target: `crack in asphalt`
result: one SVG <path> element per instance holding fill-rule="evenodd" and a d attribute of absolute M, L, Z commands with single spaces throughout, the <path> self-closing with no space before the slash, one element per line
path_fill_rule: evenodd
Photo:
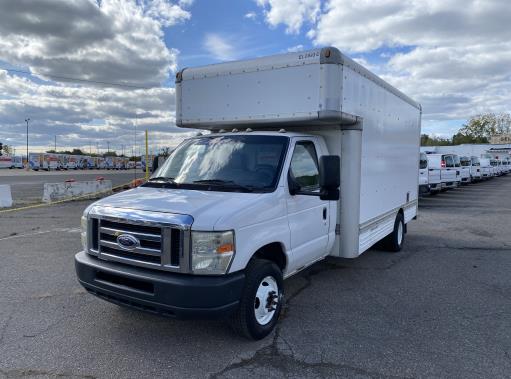
<path fill-rule="evenodd" d="M 322 352 L 320 362 L 306 362 L 297 358 L 294 350 L 291 344 L 281 335 L 283 323 L 292 305 L 293 300 L 301 294 L 312 285 L 313 277 L 326 271 L 346 269 L 350 267 L 328 262 L 323 262 L 320 267 L 312 267 L 307 269 L 297 276 L 305 280 L 305 283 L 292 294 L 287 300 L 282 310 L 279 321 L 275 329 L 272 341 L 271 343 L 255 351 L 251 357 L 237 361 L 233 361 L 221 370 L 215 373 L 210 374 L 209 379 L 216 379 L 227 375 L 231 372 L 237 370 L 244 370 L 256 372 L 259 368 L 269 368 L 277 370 L 280 374 L 287 375 L 292 375 L 292 370 L 298 370 L 305 374 L 302 370 L 312 370 L 322 377 L 329 374 L 338 376 L 339 370 L 345 370 L 347 376 L 358 375 L 374 378 L 397 378 L 401 379 L 406 377 L 386 375 L 381 373 L 367 370 L 349 364 L 324 362 Z"/>
<path fill-rule="evenodd" d="M 7 329 L 13 317 L 16 310 L 16 307 L 13 307 L 10 312 L 8 317 L 6 321 L 2 327 L 0 331 L 0 344 L 2 344 L 5 337 L 5 335 L 7 331 Z"/>
<path fill-rule="evenodd" d="M 0 369 L 0 374 L 4 376 L 7 379 L 38 377 L 43 376 L 53 378 L 66 378 L 89 379 L 96 379 L 96 377 L 91 375 L 83 375 L 75 374 L 67 372 L 57 372 L 44 370 L 32 369 L 20 369 L 4 370 Z"/>

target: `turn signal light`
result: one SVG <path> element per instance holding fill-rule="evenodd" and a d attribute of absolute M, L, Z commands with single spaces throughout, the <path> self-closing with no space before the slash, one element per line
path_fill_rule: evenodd
<path fill-rule="evenodd" d="M 234 247 L 233 244 L 228 243 L 217 247 L 216 251 L 220 254 L 232 252 L 234 251 Z"/>

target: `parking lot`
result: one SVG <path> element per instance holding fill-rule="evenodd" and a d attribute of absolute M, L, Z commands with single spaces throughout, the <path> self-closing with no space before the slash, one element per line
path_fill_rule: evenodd
<path fill-rule="evenodd" d="M 55 171 L 28 171 L 17 169 L 13 170 L 3 169 L 0 172 L 0 184 L 10 184 L 14 205 L 19 206 L 41 201 L 44 183 L 48 183 L 63 182 L 67 180 L 86 181 L 95 180 L 100 177 L 111 181 L 114 187 L 127 183 L 136 178 L 144 177 L 144 173 L 140 169 L 136 170 L 77 170 Z"/>
<path fill-rule="evenodd" d="M 155 377 L 175 378 L 344 377 L 368 378 L 373 377 L 509 377 L 511 370 L 511 175 L 419 200 L 419 219 L 409 224 L 404 251 L 396 254 L 371 249 L 356 260 L 332 259 L 319 263 L 286 281 L 287 305 L 276 332 L 262 341 L 252 342 L 238 338 L 223 321 L 178 321 L 120 308 L 89 295 L 79 286 L 75 277 L 73 257 L 80 248 L 80 214 L 90 201 L 80 201 L 0 215 L 0 377 L 150 378 Z"/>

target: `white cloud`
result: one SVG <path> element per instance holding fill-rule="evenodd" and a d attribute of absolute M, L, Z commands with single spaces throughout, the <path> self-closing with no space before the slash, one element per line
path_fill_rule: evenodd
<path fill-rule="evenodd" d="M 70 1 L 40 0 L 34 2 L 27 0 L 5 0 L 3 6 L 9 12 L 0 12 L 0 60 L 27 67 L 35 74 L 47 78 L 51 75 L 68 76 L 97 81 L 122 83 L 146 86 L 155 86 L 162 82 L 176 67 L 177 52 L 164 44 L 162 28 L 190 18 L 190 13 L 179 6 L 162 0 L 150 1 L 139 3 L 134 0 L 103 0 L 99 2 L 91 0 Z"/>
<path fill-rule="evenodd" d="M 297 52 L 302 51 L 304 50 L 304 46 L 301 44 L 297 45 L 291 47 L 287 49 L 287 52 Z"/>
<path fill-rule="evenodd" d="M 116 148 L 132 145 L 135 123 L 140 132 L 147 128 L 160 144 L 174 145 L 188 132 L 175 128 L 175 89 L 158 87 L 175 70 L 178 51 L 165 45 L 163 28 L 190 19 L 191 14 L 184 8 L 192 4 L 192 0 L 100 0 L 59 1 L 55 0 L 5 0 L 2 6 L 10 12 L 0 12 L 0 61 L 29 70 L 36 76 L 29 79 L 0 70 L 0 141 L 17 147 L 24 144 L 25 118 L 30 117 L 30 147 L 35 150 L 46 150 L 56 134 L 59 146 L 76 147 L 88 146 L 90 141 L 105 145 L 107 140 Z M 82 82 L 78 85 L 57 79 L 54 75 L 86 80 L 149 87 L 145 89 L 99 86 L 93 83 Z"/>
<path fill-rule="evenodd" d="M 321 4 L 320 0 L 297 0 L 293 1 L 285 0 L 255 0 L 258 5 L 263 8 L 266 22 L 271 26 L 275 27 L 280 24 L 284 24 L 286 27 L 286 33 L 291 34 L 297 34 L 301 29 L 303 24 L 307 22 L 315 22 L 321 10 Z"/>
<path fill-rule="evenodd" d="M 204 43 L 204 47 L 215 59 L 223 61 L 235 59 L 236 55 L 235 47 L 225 38 L 215 33 L 209 33 L 205 36 Z"/>
<path fill-rule="evenodd" d="M 254 12 L 249 12 L 244 15 L 244 18 L 252 20 L 255 20 L 257 18 L 257 14 Z"/>
<path fill-rule="evenodd" d="M 180 1 L 179 4 L 173 4 L 165 0 L 154 0 L 148 4 L 146 8 L 145 14 L 161 22 L 161 24 L 167 27 L 174 25 L 182 21 L 190 19 L 191 15 L 188 11 L 184 10 L 183 7 L 191 5 L 191 1 Z"/>
<path fill-rule="evenodd" d="M 121 143 L 130 147 L 133 143 L 133 131 L 136 124 L 140 132 L 147 128 L 152 136 L 159 135 L 161 143 L 176 144 L 172 140 L 188 131 L 175 127 L 175 90 L 171 88 L 158 88 L 130 90 L 114 88 L 99 88 L 53 84 L 38 84 L 28 79 L 7 74 L 6 71 L 0 70 L 0 111 L 2 126 L 0 133 L 0 140 L 10 145 L 23 146 L 25 126 L 24 119 L 30 117 L 30 145 L 45 149 L 53 140 L 53 136 L 58 135 L 59 145 L 72 146 L 88 146 L 91 141 L 95 147 L 97 140 L 102 147 L 108 139 L 112 146 L 120 150 Z"/>

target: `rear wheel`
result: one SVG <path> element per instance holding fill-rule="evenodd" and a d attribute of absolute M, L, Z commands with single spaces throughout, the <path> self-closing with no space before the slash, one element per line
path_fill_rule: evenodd
<path fill-rule="evenodd" d="M 239 307 L 235 313 L 231 316 L 231 325 L 235 332 L 249 339 L 258 340 L 263 338 L 269 334 L 274 328 L 278 320 L 283 304 L 283 283 L 282 272 L 276 264 L 270 261 L 262 259 L 253 259 L 249 264 L 246 271 L 246 280 Z"/>
<path fill-rule="evenodd" d="M 402 213 L 398 213 L 395 220 L 393 232 L 386 237 L 383 241 L 384 249 L 391 252 L 399 252 L 402 248 L 404 242 L 405 230 L 404 218 Z"/>

